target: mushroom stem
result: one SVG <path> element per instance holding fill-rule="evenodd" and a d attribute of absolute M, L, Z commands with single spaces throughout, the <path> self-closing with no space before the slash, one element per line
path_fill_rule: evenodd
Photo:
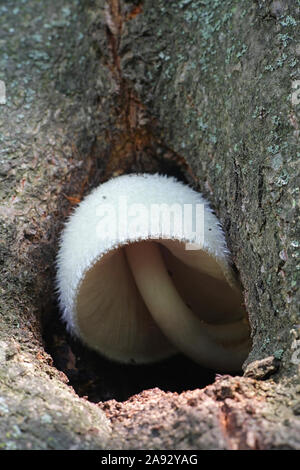
<path fill-rule="evenodd" d="M 160 251 L 158 243 L 150 241 L 129 244 L 125 248 L 127 259 L 132 273 L 139 290 L 148 309 L 156 322 L 169 340 L 183 352 L 197 362 L 205 366 L 219 370 L 234 371 L 239 370 L 249 351 L 249 330 L 245 319 L 224 324 L 209 324 L 204 322 L 188 308 L 179 294 L 169 276 Z"/>

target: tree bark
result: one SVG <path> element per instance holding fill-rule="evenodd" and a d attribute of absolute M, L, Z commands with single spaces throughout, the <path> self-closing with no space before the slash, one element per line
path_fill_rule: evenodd
<path fill-rule="evenodd" d="M 297 159 L 299 155 L 299 34 L 300 6 L 293 1 L 179 0 L 174 2 L 109 0 L 55 0 L 18 2 L 14 0 L 0 7 L 0 79 L 6 84 L 6 104 L 0 104 L 1 158 L 0 254 L 2 278 L 0 309 L 0 447 L 6 449 L 277 449 L 300 448 L 299 397 L 300 333 L 296 294 L 297 283 L 298 213 Z M 139 171 L 178 173 L 209 199 L 223 225 L 234 262 L 240 274 L 252 332 L 253 348 L 244 366 L 244 377 L 221 376 L 209 386 L 180 394 L 155 389 L 143 392 L 124 403 L 112 401 L 95 404 L 77 396 L 64 374 L 55 368 L 51 357 L 45 350 L 45 329 L 57 311 L 55 288 L 55 257 L 62 225 L 72 208 L 91 188 L 114 175 Z"/>

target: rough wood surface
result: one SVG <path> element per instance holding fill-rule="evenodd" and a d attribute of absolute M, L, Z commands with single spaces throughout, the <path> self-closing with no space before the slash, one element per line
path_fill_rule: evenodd
<path fill-rule="evenodd" d="M 204 448 L 300 448 L 299 319 L 296 298 L 296 266 L 299 237 L 296 232 L 298 211 L 297 160 L 299 156 L 299 101 L 295 89 L 299 75 L 299 4 L 293 1 L 179 0 L 175 2 L 155 1 L 53 0 L 20 2 L 12 0 L 0 5 L 0 79 L 6 83 L 6 104 L 0 105 L 1 203 L 0 261 L 1 265 L 0 336 L 0 445 L 3 449 L 135 448 L 199 449 Z M 111 402 L 95 404 L 77 396 L 67 382 L 66 376 L 55 368 L 45 349 L 43 328 L 57 313 L 54 279 L 54 262 L 60 228 L 73 207 L 92 186 L 113 175 L 129 171 L 173 171 L 174 165 L 208 197 L 223 223 L 235 263 L 240 273 L 253 336 L 253 349 L 245 367 L 245 377 L 222 377 L 204 389 L 175 394 L 154 389 L 135 396 L 125 403 Z"/>

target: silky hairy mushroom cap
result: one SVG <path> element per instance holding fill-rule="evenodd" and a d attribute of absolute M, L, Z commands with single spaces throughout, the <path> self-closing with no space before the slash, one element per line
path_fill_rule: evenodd
<path fill-rule="evenodd" d="M 63 318 L 71 332 L 80 338 L 89 346 L 110 359 L 126 363 L 144 363 L 157 361 L 180 351 L 202 365 L 219 370 L 238 370 L 249 353 L 250 344 L 248 323 L 242 303 L 240 286 L 231 267 L 228 251 L 220 224 L 207 203 L 200 194 L 172 177 L 142 174 L 120 176 L 102 184 L 83 200 L 70 217 L 63 232 L 57 262 L 57 281 Z"/>

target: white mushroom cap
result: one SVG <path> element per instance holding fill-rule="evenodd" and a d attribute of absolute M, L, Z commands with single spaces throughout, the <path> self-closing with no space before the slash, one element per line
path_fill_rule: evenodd
<path fill-rule="evenodd" d="M 89 346 L 111 359 L 126 363 L 144 363 L 156 361 L 181 351 L 202 365 L 220 370 L 239 370 L 249 351 L 249 330 L 242 304 L 240 287 L 231 268 L 228 251 L 220 224 L 207 203 L 199 193 L 171 177 L 143 174 L 119 176 L 101 185 L 83 200 L 71 216 L 63 231 L 58 258 L 57 281 L 63 317 L 70 331 L 80 338 Z M 153 207 L 162 207 L 174 208 L 183 214 L 188 206 L 191 223 L 183 226 L 175 216 L 169 225 L 161 212 L 152 213 Z M 204 213 L 204 225 L 198 222 Z"/>

